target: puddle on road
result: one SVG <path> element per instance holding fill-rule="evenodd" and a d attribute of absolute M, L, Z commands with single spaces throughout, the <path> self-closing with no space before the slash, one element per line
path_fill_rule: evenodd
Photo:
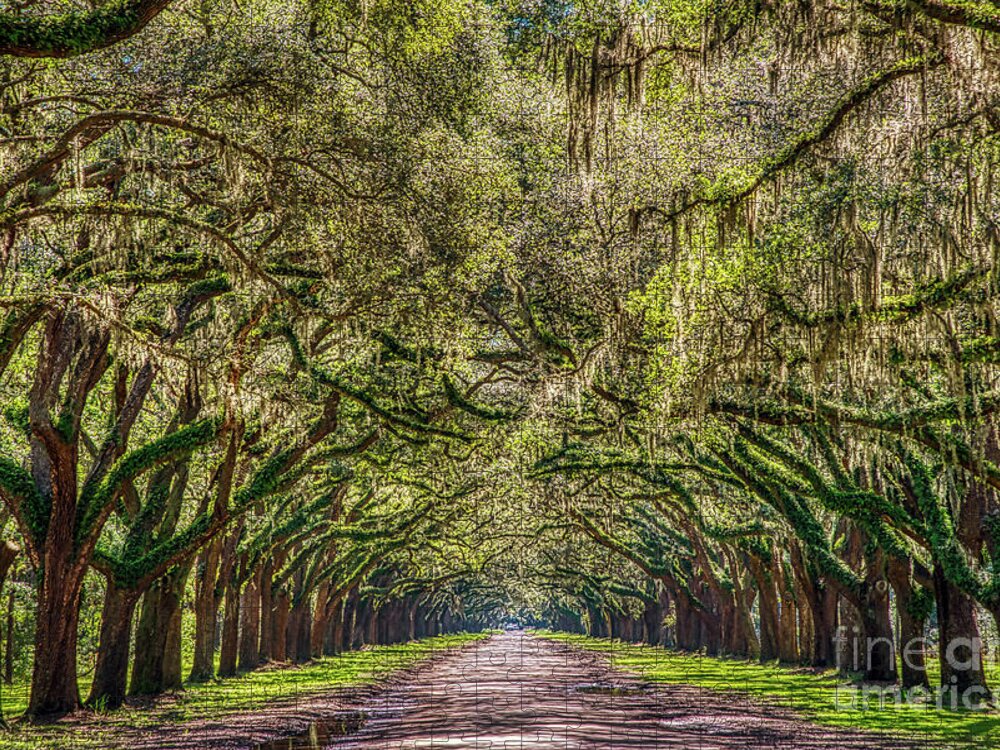
<path fill-rule="evenodd" d="M 357 732 L 364 726 L 366 719 L 364 712 L 357 711 L 336 714 L 329 718 L 314 722 L 305 731 L 295 735 L 258 744 L 254 746 L 253 750 L 321 750 L 330 744 L 350 734 Z"/>

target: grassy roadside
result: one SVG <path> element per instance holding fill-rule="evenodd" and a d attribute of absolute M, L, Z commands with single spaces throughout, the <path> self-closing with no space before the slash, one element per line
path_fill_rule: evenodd
<path fill-rule="evenodd" d="M 196 720 L 248 713 L 264 708 L 269 702 L 297 698 L 307 698 L 339 688 L 365 685 L 396 671 L 410 667 L 440 651 L 458 647 L 486 637 L 489 633 L 440 636 L 402 644 L 372 647 L 318 660 L 305 665 L 258 670 L 237 677 L 201 684 L 190 684 L 183 692 L 158 699 L 151 706 L 139 708 L 128 706 L 116 711 L 89 717 L 83 730 L 74 720 L 44 727 L 18 726 L 8 732 L 0 732 L 0 750 L 78 750 L 118 747 L 114 739 L 116 732 L 125 729 L 167 726 L 171 733 L 183 734 L 186 730 L 185 724 Z"/>
<path fill-rule="evenodd" d="M 1000 747 L 1000 714 L 997 710 L 981 711 L 948 711 L 929 705 L 898 705 L 886 695 L 882 706 L 877 695 L 870 695 L 866 701 L 853 685 L 842 683 L 832 671 L 818 673 L 813 670 L 674 652 L 660 648 L 547 631 L 534 631 L 537 636 L 608 654 L 615 668 L 638 674 L 653 683 L 693 685 L 722 692 L 731 692 L 789 708 L 817 724 L 853 728 L 898 736 L 902 739 L 941 741 L 944 747 Z M 997 680 L 991 684 L 997 690 Z"/>

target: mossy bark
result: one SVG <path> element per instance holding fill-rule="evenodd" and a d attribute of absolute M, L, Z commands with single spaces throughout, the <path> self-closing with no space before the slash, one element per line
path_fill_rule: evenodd
<path fill-rule="evenodd" d="M 370 630 L 372 619 L 372 609 L 370 600 L 366 599 L 360 599 L 357 608 L 352 639 L 352 649 L 359 649 L 367 643 L 371 643 L 370 636 Z"/>
<path fill-rule="evenodd" d="M 827 585 L 806 558 L 800 546 L 796 543 L 791 545 L 791 553 L 790 560 L 797 585 L 808 616 L 808 624 L 801 629 L 803 637 L 809 636 L 802 645 L 801 650 L 807 662 L 816 667 L 830 667 L 835 665 L 836 657 L 834 639 L 837 627 L 837 595 L 831 586 Z"/>
<path fill-rule="evenodd" d="M 339 651 L 348 651 L 352 649 L 352 643 L 355 626 L 355 619 L 357 611 L 358 597 L 357 588 L 351 590 L 345 599 L 340 631 L 340 638 L 337 647 Z"/>
<path fill-rule="evenodd" d="M 378 644 L 378 612 L 373 606 L 369 610 L 369 616 L 367 622 L 367 627 L 364 639 L 364 643 L 371 645 Z"/>
<path fill-rule="evenodd" d="M 4 645 L 3 678 L 4 683 L 10 685 L 13 681 L 14 656 L 13 652 L 14 632 L 14 592 L 12 588 L 8 590 L 6 620 L 6 635 Z M 15 562 L 21 549 L 12 541 L 7 541 L 0 548 L 0 591 L 5 583 L 8 574 Z"/>
<path fill-rule="evenodd" d="M 926 669 L 926 657 L 924 639 L 924 633 L 927 617 L 918 601 L 917 590 L 910 576 L 911 563 L 907 561 L 891 560 L 888 569 L 889 579 L 895 593 L 896 607 L 899 620 L 899 648 L 902 683 L 904 689 L 919 687 L 926 689 L 930 687 Z"/>
<path fill-rule="evenodd" d="M 781 662 L 789 664 L 798 662 L 800 657 L 798 647 L 797 631 L 798 615 L 798 607 L 795 597 L 793 583 L 785 573 L 779 560 L 775 558 L 772 570 L 778 591 L 779 617 L 778 650 L 778 657 Z"/>
<path fill-rule="evenodd" d="M 414 603 L 410 602 L 406 608 L 406 616 L 407 638 L 408 641 L 414 641 L 417 637 L 418 606 Z"/>
<path fill-rule="evenodd" d="M 196 584 L 194 605 L 195 623 L 195 637 L 193 663 L 189 678 L 193 682 L 204 682 L 213 679 L 215 675 L 215 645 L 217 620 L 221 597 L 216 582 L 223 542 L 220 537 L 209 542 L 200 555 L 196 570 Z"/>
<path fill-rule="evenodd" d="M 288 635 L 290 640 L 288 644 L 288 655 L 297 663 L 306 663 L 312 658 L 311 645 L 312 621 L 310 597 L 304 597 L 293 604 L 289 619 Z"/>
<path fill-rule="evenodd" d="M 317 589 L 316 596 L 316 603 L 312 615 L 312 622 L 310 630 L 310 654 L 312 658 L 318 658 L 323 655 L 325 642 L 332 614 L 331 607 L 328 601 L 332 586 L 327 582 L 323 582 Z"/>
<path fill-rule="evenodd" d="M 136 650 L 129 689 L 129 695 L 153 695 L 182 688 L 180 641 L 181 637 L 181 600 L 190 566 L 180 566 L 153 585 L 144 595 L 136 632 Z"/>
<path fill-rule="evenodd" d="M 131 632 L 135 609 L 140 595 L 136 590 L 118 588 L 113 581 L 108 581 L 103 607 L 96 666 L 87 704 L 93 706 L 101 703 L 107 708 L 112 709 L 122 706 L 126 696 L 131 639 Z"/>
<path fill-rule="evenodd" d="M 15 598 L 13 590 L 8 592 L 7 604 L 5 642 L 4 649 L 4 664 L 3 679 L 5 684 L 10 685 L 13 683 L 14 670 L 14 645 L 15 623 Z"/>
<path fill-rule="evenodd" d="M 272 621 L 274 616 L 273 585 L 274 557 L 269 557 L 263 565 L 260 576 L 260 613 L 258 663 L 263 664 L 271 660 L 273 643 L 272 630 Z"/>
<path fill-rule="evenodd" d="M 36 456 L 35 466 L 40 469 L 44 467 L 51 481 L 52 508 L 49 527 L 45 539 L 39 583 L 35 636 L 35 654 L 30 696 L 27 715 L 36 721 L 72 713 L 80 707 L 77 674 L 77 634 L 81 596 L 87 565 L 79 558 L 73 534 L 76 512 L 76 445 L 48 455 L 51 460 L 40 461 Z"/>
<path fill-rule="evenodd" d="M 937 566 L 934 571 L 935 591 L 939 630 L 939 656 L 941 672 L 941 685 L 945 688 L 954 688 L 958 696 L 958 706 L 961 707 L 961 696 L 967 695 L 977 703 L 989 699 L 991 695 L 987 682 L 982 657 L 982 644 L 975 603 L 972 598 L 948 581 L 941 566 Z"/>
<path fill-rule="evenodd" d="M 238 582 L 232 580 L 227 583 L 225 590 L 225 606 L 222 631 L 218 674 L 222 677 L 231 677 L 237 673 L 239 623 L 240 613 L 240 595 Z"/>
<path fill-rule="evenodd" d="M 238 670 L 243 672 L 252 670 L 259 666 L 261 606 L 260 585 L 261 569 L 258 567 L 248 580 L 241 595 L 239 643 L 238 648 Z"/>
<path fill-rule="evenodd" d="M 27 714 L 34 720 L 44 720 L 73 712 L 80 707 L 76 664 L 79 611 L 84 572 L 81 566 L 67 566 L 63 575 L 59 576 L 59 566 L 48 565 L 38 599 L 35 638 L 35 655 L 29 704 Z"/>
<path fill-rule="evenodd" d="M 864 669 L 865 650 L 863 640 L 863 630 L 861 620 L 861 615 L 854 604 L 841 596 L 838 600 L 837 630 L 838 634 L 836 662 L 840 674 L 845 676 L 851 673 L 859 672 Z"/>
<path fill-rule="evenodd" d="M 345 609 L 344 602 L 342 599 L 336 606 L 330 625 L 327 645 L 324 651 L 326 655 L 335 655 L 341 653 L 343 649 L 344 631 L 344 621 Z"/>
<path fill-rule="evenodd" d="M 312 612 L 310 595 L 306 590 L 305 572 L 300 567 L 293 576 L 293 587 L 290 599 L 291 603 L 286 633 L 286 649 L 287 657 L 297 663 L 304 663 L 309 661 L 311 657 Z"/>
<path fill-rule="evenodd" d="M 201 682 L 213 679 L 215 672 L 215 652 L 218 611 L 224 595 L 224 575 L 231 575 L 236 553 L 236 547 L 243 524 L 241 519 L 233 531 L 225 537 L 218 536 L 209 541 L 200 556 L 196 572 L 195 613 L 195 636 L 194 659 L 190 676 L 191 681 Z M 243 431 L 238 429 L 230 433 L 225 457 L 219 470 L 219 487 L 216 501 L 221 508 L 228 506 L 233 489 L 238 453 L 238 447 Z"/>
<path fill-rule="evenodd" d="M 758 591 L 758 610 L 760 626 L 760 662 L 767 662 L 773 661 L 779 658 L 779 631 L 780 627 L 778 597 L 773 578 L 769 570 L 758 561 L 751 561 L 751 566 Z"/>
<path fill-rule="evenodd" d="M 274 661 L 285 662 L 288 658 L 287 644 L 288 640 L 288 629 L 291 603 L 287 592 L 282 589 L 273 593 L 274 612 L 271 624 L 271 657 Z"/>
<path fill-rule="evenodd" d="M 861 619 L 864 637 L 865 657 L 865 680 L 870 682 L 893 683 L 899 678 L 896 663 L 895 643 L 889 604 L 888 585 L 885 581 L 880 579 L 876 584 L 868 587 Z"/>

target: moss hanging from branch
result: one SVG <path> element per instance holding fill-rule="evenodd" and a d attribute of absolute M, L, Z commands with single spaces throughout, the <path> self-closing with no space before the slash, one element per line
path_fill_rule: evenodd
<path fill-rule="evenodd" d="M 515 417 L 513 413 L 469 401 L 456 387 L 448 375 L 443 375 L 442 381 L 446 396 L 450 404 L 474 416 L 484 420 L 495 422 L 509 421 Z"/>
<path fill-rule="evenodd" d="M 810 128 L 772 156 L 761 163 L 748 178 L 741 175 L 736 179 L 722 179 L 715 182 L 700 195 L 668 210 L 652 204 L 638 209 L 640 215 L 655 214 L 670 222 L 699 208 L 715 206 L 731 206 L 749 198 L 763 185 L 797 162 L 811 148 L 831 138 L 838 130 L 848 116 L 892 83 L 905 77 L 920 74 L 943 63 L 943 59 L 936 55 L 924 55 L 904 59 L 866 78 L 861 84 L 844 95 L 837 104 Z"/>

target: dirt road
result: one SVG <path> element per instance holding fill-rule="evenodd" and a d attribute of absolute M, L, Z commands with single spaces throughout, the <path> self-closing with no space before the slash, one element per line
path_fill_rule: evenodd
<path fill-rule="evenodd" d="M 687 686 L 652 688 L 636 678 L 613 671 L 599 655 L 513 631 L 495 636 L 461 652 L 446 656 L 408 682 L 390 688 L 361 708 L 367 718 L 359 731 L 351 736 L 292 747 L 330 747 L 354 749 L 473 748 L 484 750 L 636 748 L 674 748 L 688 750 L 747 750 L 752 748 L 827 750 L 890 748 L 900 750 L 905 745 L 888 738 L 816 727 L 779 708 L 764 707 L 735 697 Z"/>

